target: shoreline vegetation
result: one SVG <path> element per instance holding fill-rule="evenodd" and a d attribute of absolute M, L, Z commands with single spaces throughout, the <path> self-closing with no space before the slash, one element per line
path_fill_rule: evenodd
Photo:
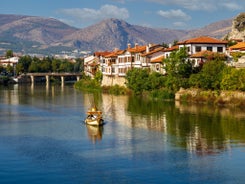
<path fill-rule="evenodd" d="M 181 88 L 180 90 L 175 93 L 162 89 L 149 92 L 150 91 L 146 91 L 139 95 L 143 96 L 142 97 L 156 100 L 171 101 L 178 101 L 182 103 L 189 103 L 200 104 L 220 106 L 228 107 L 232 107 L 245 108 L 245 92 L 239 91 L 233 91 L 223 90 L 219 91 L 215 90 L 205 90 L 198 88 L 193 88 L 185 89 Z M 74 86 L 76 89 L 91 92 L 99 92 L 106 93 L 114 95 L 134 95 L 139 96 L 131 90 L 126 87 L 121 86 L 117 85 L 111 86 L 101 86 L 92 79 L 81 80 L 75 83 Z"/>
<path fill-rule="evenodd" d="M 177 51 L 171 53 L 169 58 L 164 58 L 164 68 L 167 74 L 163 75 L 157 72 L 152 72 L 148 69 L 132 68 L 126 74 L 126 87 L 116 86 L 101 86 L 101 82 L 104 77 L 100 71 L 96 73 L 94 79 L 83 79 L 75 84 L 75 88 L 88 90 L 99 90 L 99 91 L 117 95 L 124 94 L 131 94 L 148 98 L 162 100 L 175 100 L 183 103 L 187 102 L 205 104 L 211 104 L 219 106 L 227 106 L 245 108 L 245 69 L 243 68 L 238 69 L 231 66 L 227 65 L 225 58 L 219 56 L 208 58 L 207 61 L 197 67 L 193 67 L 193 65 L 189 59 L 185 47 Z"/>

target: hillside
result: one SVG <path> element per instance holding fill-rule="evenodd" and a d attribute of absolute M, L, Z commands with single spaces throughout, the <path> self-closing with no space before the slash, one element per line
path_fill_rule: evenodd
<path fill-rule="evenodd" d="M 53 43 L 57 43 L 63 39 L 63 37 L 76 31 L 77 29 L 69 26 L 57 20 L 50 18 L 46 18 L 30 16 L 14 15 L 0 15 L 0 48 L 5 49 L 11 49 L 15 51 L 24 51 L 24 52 L 41 50 L 42 49 L 49 48 Z"/>
<path fill-rule="evenodd" d="M 145 27 L 135 25 L 131 25 L 124 21 L 116 19 L 109 19 L 103 21 L 99 23 L 83 29 L 77 31 L 71 35 L 64 37 L 64 41 L 68 42 L 71 47 L 73 43 L 77 47 L 85 49 L 94 50 L 110 50 L 114 48 L 118 48 L 122 49 L 126 47 L 128 43 L 134 44 L 137 43 L 141 45 L 143 44 L 154 43 L 170 42 L 181 37 L 185 34 L 185 31 L 181 31 L 165 29 L 156 29 Z M 88 46 L 88 48 L 85 47 Z"/>
<path fill-rule="evenodd" d="M 200 35 L 206 35 L 221 38 L 231 30 L 232 20 L 226 20 L 214 23 L 213 23 L 197 30 L 177 30 L 161 28 L 163 29 L 157 29 L 136 25 L 132 25 L 124 21 L 116 19 L 108 19 L 88 27 L 81 29 L 74 28 L 55 19 L 51 18 L 17 15 L 6 15 L 0 14 L 0 52 L 4 53 L 5 49 L 11 49 L 15 52 L 20 52 L 25 54 L 34 53 L 39 53 L 50 54 L 59 53 L 63 51 L 71 51 L 76 49 L 81 50 L 88 50 L 92 51 L 103 50 L 110 50 L 116 48 L 122 49 L 126 47 L 128 43 L 133 45 L 136 43 L 140 44 L 157 43 L 171 43 L 175 40 L 181 40 Z"/>

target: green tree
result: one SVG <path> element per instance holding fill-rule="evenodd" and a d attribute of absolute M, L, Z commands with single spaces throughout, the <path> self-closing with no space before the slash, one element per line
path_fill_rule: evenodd
<path fill-rule="evenodd" d="M 166 77 L 157 72 L 153 72 L 149 74 L 147 87 L 148 87 L 148 90 L 154 90 L 159 89 L 165 86 L 165 79 Z"/>
<path fill-rule="evenodd" d="M 228 67 L 224 70 L 221 84 L 221 89 L 226 90 L 238 90 L 245 91 L 245 69 L 239 69 Z"/>
<path fill-rule="evenodd" d="M 130 70 L 126 73 L 126 78 L 127 82 L 126 84 L 129 89 L 133 90 L 135 94 L 142 94 L 143 91 L 148 89 L 148 84 L 149 70 L 145 69 L 134 68 Z"/>
<path fill-rule="evenodd" d="M 180 90 L 178 89 L 181 87 L 188 87 L 188 79 L 192 73 L 193 72 L 192 65 L 189 59 L 188 58 L 188 54 L 185 47 L 181 48 L 177 51 L 172 52 L 169 57 L 163 60 L 164 67 L 166 71 L 167 75 L 166 83 L 166 87 L 174 91 Z"/>
<path fill-rule="evenodd" d="M 59 69 L 60 72 L 73 72 L 74 68 L 73 64 L 70 62 L 66 60 L 65 60 L 61 62 Z"/>
<path fill-rule="evenodd" d="M 13 53 L 13 51 L 11 50 L 7 50 L 5 56 L 8 58 L 10 58 L 14 56 Z"/>
<path fill-rule="evenodd" d="M 218 60 L 215 60 L 211 61 L 205 62 L 200 73 L 192 75 L 189 80 L 191 85 L 197 87 L 208 90 L 208 89 L 213 90 L 219 90 L 220 88 L 220 84 L 222 80 L 223 74 L 223 70 L 227 67 L 224 61 Z"/>
<path fill-rule="evenodd" d="M 39 69 L 38 62 L 34 62 L 34 60 L 30 65 L 28 69 L 28 71 L 32 73 L 39 72 Z"/>
<path fill-rule="evenodd" d="M 103 75 L 101 71 L 97 71 L 94 78 L 99 84 L 101 84 L 103 77 Z"/>
<path fill-rule="evenodd" d="M 6 68 L 6 70 L 8 73 L 13 75 L 14 71 L 13 65 L 12 67 L 9 63 Z"/>
<path fill-rule="evenodd" d="M 32 59 L 29 55 L 25 56 L 22 56 L 19 60 L 18 65 L 17 63 L 17 67 L 16 69 L 18 70 L 18 74 L 19 72 L 23 73 L 27 73 L 30 65 L 31 65 Z"/>
<path fill-rule="evenodd" d="M 59 72 L 59 70 L 61 62 L 59 59 L 53 59 L 52 62 L 51 67 L 52 65 L 52 71 L 55 72 Z"/>
<path fill-rule="evenodd" d="M 43 60 L 38 62 L 39 64 L 39 68 L 40 72 L 51 72 L 52 69 L 51 62 L 49 59 L 45 58 Z"/>
<path fill-rule="evenodd" d="M 83 72 L 84 70 L 84 60 L 80 58 L 78 58 L 77 57 L 76 62 L 74 65 L 74 72 Z"/>

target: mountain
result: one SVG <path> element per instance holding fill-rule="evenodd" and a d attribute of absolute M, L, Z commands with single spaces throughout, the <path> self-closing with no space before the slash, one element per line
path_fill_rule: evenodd
<path fill-rule="evenodd" d="M 81 29 L 74 28 L 62 22 L 52 18 L 48 18 L 22 15 L 6 15 L 0 14 L 0 51 L 4 52 L 6 49 L 10 49 L 16 52 L 21 52 L 25 54 L 34 53 L 39 53 L 50 54 L 59 53 L 63 51 L 82 50 L 96 51 L 103 50 L 111 50 L 115 48 L 123 49 L 126 48 L 129 42 L 132 46 L 136 43 L 141 45 L 151 43 L 155 43 L 159 44 L 164 43 L 171 43 L 175 40 L 181 40 L 202 35 L 212 36 L 217 38 L 221 38 L 231 30 L 232 20 L 233 19 L 216 22 L 199 29 L 193 30 L 177 30 L 164 28 L 160 29 L 145 27 L 137 25 L 132 25 L 122 20 L 114 19 L 108 19 L 88 27 Z"/>
<path fill-rule="evenodd" d="M 64 41 L 68 43 L 69 46 L 75 45 L 77 47 L 83 48 L 84 46 L 88 46 L 88 50 L 111 50 L 115 48 L 122 49 L 126 47 L 128 43 L 134 45 L 136 42 L 140 45 L 151 43 L 155 43 L 170 42 L 186 34 L 186 32 L 182 31 L 166 29 L 156 29 L 134 25 L 129 24 L 124 21 L 116 19 L 109 19 L 103 21 L 99 23 L 83 29 L 79 30 L 68 36 L 64 37 Z"/>
<path fill-rule="evenodd" d="M 221 39 L 231 31 L 232 21 L 234 19 L 227 19 L 229 20 L 224 20 L 213 23 L 210 24 L 202 28 L 194 30 L 191 30 L 188 35 L 185 36 L 181 38 L 184 39 L 186 39 L 196 37 L 201 35 L 206 36 L 204 35 L 216 38 Z"/>
<path fill-rule="evenodd" d="M 15 51 L 23 51 L 21 52 L 30 51 L 43 50 L 49 48 L 50 46 L 54 46 L 53 43 L 57 43 L 62 42 L 63 37 L 77 31 L 77 29 L 67 25 L 55 19 L 51 18 L 47 18 L 31 16 L 17 15 L 0 15 L 0 49 L 4 50 L 5 49 L 11 49 Z"/>

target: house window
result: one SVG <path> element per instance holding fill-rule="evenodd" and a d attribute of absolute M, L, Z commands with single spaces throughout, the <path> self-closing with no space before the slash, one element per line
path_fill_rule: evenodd
<path fill-rule="evenodd" d="M 201 46 L 196 46 L 195 49 L 196 52 L 200 52 L 201 50 Z"/>
<path fill-rule="evenodd" d="M 208 46 L 207 49 L 208 51 L 212 51 L 212 47 Z"/>
<path fill-rule="evenodd" d="M 112 73 L 115 73 L 115 68 L 113 66 L 112 71 Z"/>
<path fill-rule="evenodd" d="M 190 52 L 190 47 L 187 47 L 187 52 Z"/>
<path fill-rule="evenodd" d="M 223 52 L 223 47 L 218 47 L 217 50 L 219 52 Z"/>
<path fill-rule="evenodd" d="M 159 71 L 160 68 L 158 64 L 156 66 L 156 71 Z"/>

